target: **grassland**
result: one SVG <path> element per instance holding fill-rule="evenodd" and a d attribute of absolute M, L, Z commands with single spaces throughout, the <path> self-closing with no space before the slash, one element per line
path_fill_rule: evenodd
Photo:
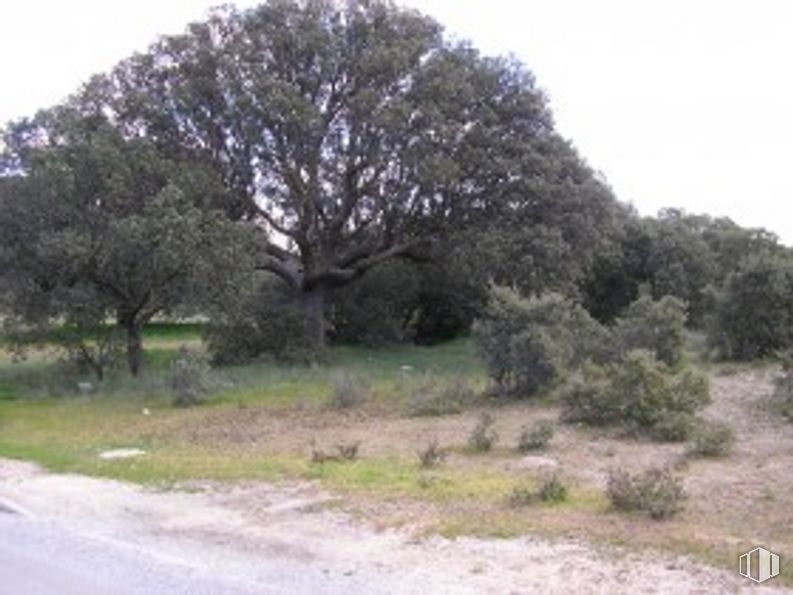
<path fill-rule="evenodd" d="M 560 426 L 548 450 L 526 458 L 514 449 L 522 426 L 537 419 L 556 419 L 559 413 L 551 397 L 538 402 L 504 402 L 480 397 L 458 413 L 432 417 L 406 416 L 406 401 L 428 380 L 447 386 L 461 381 L 481 392 L 486 378 L 469 342 L 462 340 L 434 347 L 401 346 L 378 350 L 334 346 L 321 366 L 289 367 L 265 362 L 213 372 L 211 392 L 203 405 L 188 410 L 173 408 L 165 380 L 170 362 L 181 344 L 200 349 L 199 328 L 161 325 L 146 330 L 148 373 L 135 383 L 122 375 L 110 379 L 91 395 L 51 396 L 59 375 L 51 351 L 33 353 L 25 362 L 13 363 L 9 354 L 0 352 L 0 456 L 35 461 L 54 471 L 79 473 L 177 489 L 184 481 L 313 480 L 338 494 L 344 507 L 384 526 L 408 526 L 420 532 L 462 535 L 511 536 L 526 533 L 573 536 L 590 540 L 685 553 L 718 566 L 732 568 L 737 554 L 761 542 L 787 556 L 793 555 L 793 474 L 789 473 L 793 449 L 793 426 L 775 417 L 767 406 L 774 368 L 711 367 L 714 402 L 705 415 L 733 423 L 740 439 L 732 457 L 710 461 L 687 461 L 683 455 L 685 446 L 632 440 L 612 431 Z M 678 518 L 660 523 L 641 516 L 612 512 L 602 490 L 609 468 L 638 469 L 657 464 L 675 465 L 691 495 L 686 509 Z M 515 508 L 507 502 L 515 486 L 535 487 L 549 475 L 551 467 L 571 489 L 567 502 Z M 369 397 L 361 406 L 339 412 L 326 406 L 335 379 L 341 374 L 351 374 L 365 383 Z M 464 449 L 468 435 L 482 411 L 493 413 L 500 440 L 491 452 L 473 455 Z M 360 457 L 354 461 L 311 462 L 312 448 L 333 452 L 339 443 L 360 443 Z M 449 453 L 446 463 L 435 469 L 421 469 L 415 451 L 436 439 Z M 142 447 L 148 454 L 138 459 L 106 461 L 98 453 L 118 447 Z M 793 570 L 783 569 L 783 582 L 793 586 Z"/>

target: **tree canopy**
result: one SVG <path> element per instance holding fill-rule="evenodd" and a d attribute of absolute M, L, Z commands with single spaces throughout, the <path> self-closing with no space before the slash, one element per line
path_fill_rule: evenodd
<path fill-rule="evenodd" d="M 74 101 L 82 112 L 106 114 L 126 138 L 144 137 L 163 151 L 211 166 L 226 185 L 222 208 L 234 218 L 256 222 L 268 234 L 257 264 L 279 276 L 302 296 L 321 324 L 324 291 L 349 283 L 383 261 L 396 257 L 424 260 L 432 255 L 432 246 L 450 230 L 500 215 L 511 217 L 519 225 L 561 225 L 575 247 L 597 238 L 593 228 L 602 217 L 588 217 L 614 207 L 613 196 L 554 129 L 545 97 L 526 68 L 514 60 L 483 57 L 469 45 L 446 40 L 438 23 L 416 12 L 375 1 L 350 2 L 273 0 L 251 10 L 220 9 L 208 21 L 191 25 L 186 34 L 161 39 L 146 52 L 124 61 L 109 74 L 96 77 Z"/>
<path fill-rule="evenodd" d="M 222 185 L 209 173 L 186 163 L 177 163 L 163 156 L 145 139 L 125 140 L 103 118 L 85 118 L 66 108 L 41 114 L 36 120 L 16 129 L 17 135 L 26 130 L 46 135 L 46 142 L 24 143 L 16 153 L 26 175 L 4 179 L 0 195 L 0 250 L 6 290 L 3 294 L 10 321 L 29 326 L 53 321 L 97 326 L 112 317 L 126 333 L 129 370 L 136 375 L 142 364 L 140 328 L 156 315 L 195 308 L 220 288 L 214 283 L 246 261 L 245 232 L 219 212 L 202 205 L 214 192 L 223 193 Z M 8 144 L 16 148 L 13 137 Z"/>

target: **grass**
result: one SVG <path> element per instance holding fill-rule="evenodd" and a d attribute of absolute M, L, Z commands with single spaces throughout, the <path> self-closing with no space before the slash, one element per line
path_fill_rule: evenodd
<path fill-rule="evenodd" d="M 307 467 L 295 457 L 240 457 L 230 453 L 203 451 L 198 444 L 186 443 L 183 435 L 169 436 L 169 428 L 183 425 L 185 416 L 194 416 L 197 427 L 204 416 L 238 407 L 264 407 L 283 408 L 301 404 L 316 407 L 328 397 L 333 376 L 341 370 L 351 371 L 372 382 L 374 393 L 387 400 L 406 377 L 429 373 L 439 377 L 457 378 L 461 369 L 470 378 L 482 380 L 482 370 L 476 365 L 469 341 L 457 341 L 435 348 L 402 346 L 374 351 L 358 347 L 332 347 L 323 366 L 287 367 L 266 361 L 217 371 L 217 389 L 209 396 L 205 407 L 185 412 L 172 409 L 163 377 L 180 344 L 199 342 L 200 325 L 155 324 L 145 328 L 147 375 L 136 382 L 122 374 L 107 378 L 99 394 L 87 397 L 52 398 L 49 387 L 56 369 L 52 352 L 33 351 L 25 361 L 15 363 L 9 353 L 0 351 L 0 456 L 33 460 L 54 471 L 75 472 L 133 481 L 166 482 L 200 477 L 213 479 L 272 478 L 286 475 L 324 479 L 337 486 L 402 485 L 399 473 L 406 473 L 410 465 L 380 462 L 388 471 L 378 478 L 377 466 L 367 461 L 334 469 L 331 465 L 320 471 Z M 96 455 L 103 450 L 132 444 L 152 452 L 143 461 L 103 462 Z M 403 476 L 408 484 L 416 483 L 417 469 Z M 152 412 L 151 417 L 141 414 L 144 408 Z"/>
<path fill-rule="evenodd" d="M 483 387 L 486 378 L 469 341 L 461 340 L 433 347 L 399 346 L 377 350 L 346 346 L 330 348 L 324 364 L 311 367 L 286 367 L 268 361 L 216 371 L 216 386 L 205 405 L 187 410 L 174 409 L 163 378 L 180 344 L 200 345 L 200 326 L 156 325 L 145 332 L 148 374 L 136 382 L 121 374 L 108 380 L 97 395 L 53 398 L 48 387 L 55 369 L 52 352 L 34 352 L 25 362 L 15 363 L 0 348 L 0 457 L 34 461 L 55 472 L 78 473 L 170 488 L 186 480 L 279 480 L 302 479 L 315 481 L 343 496 L 348 506 L 360 506 L 391 522 L 410 517 L 410 525 L 447 536 L 511 537 L 531 533 L 548 536 L 568 535 L 609 544 L 621 540 L 635 548 L 657 548 L 687 554 L 712 565 L 732 568 L 732 550 L 726 553 L 720 533 L 709 542 L 684 520 L 659 526 L 652 521 L 612 512 L 603 490 L 571 480 L 567 502 L 533 504 L 517 510 L 508 503 L 515 486 L 537 487 L 543 478 L 511 468 L 520 457 L 511 446 L 528 414 L 546 417 L 548 404 L 511 404 L 496 415 L 499 433 L 510 419 L 515 427 L 505 433 L 504 447 L 473 457 L 464 452 L 465 440 L 479 409 L 452 416 L 412 419 L 403 418 L 405 388 L 428 377 L 445 384 L 460 381 Z M 373 394 L 361 411 L 333 412 L 324 407 L 334 376 L 344 371 L 365 379 Z M 309 432 L 319 432 L 323 447 L 333 450 L 334 440 L 359 440 L 357 420 L 369 418 L 360 460 L 311 463 L 308 448 Z M 440 429 L 456 428 L 456 439 L 440 433 L 440 441 L 451 460 L 434 469 L 422 469 L 414 452 Z M 405 440 L 404 427 L 425 428 L 421 440 L 390 452 L 379 435 L 386 423 L 390 428 L 389 440 Z M 100 452 L 117 447 L 137 447 L 148 451 L 144 458 L 102 461 Z M 783 570 L 782 583 L 793 586 L 793 573 Z M 748 542 L 748 533 L 737 526 L 733 533 L 743 540 Z M 576 430 L 575 440 L 587 442 L 588 433 Z M 294 438 L 296 421 L 302 425 L 300 438 Z M 398 512 L 381 511 L 384 503 Z M 559 449 L 565 445 L 563 428 Z M 556 456 L 556 441 L 549 455 Z"/>

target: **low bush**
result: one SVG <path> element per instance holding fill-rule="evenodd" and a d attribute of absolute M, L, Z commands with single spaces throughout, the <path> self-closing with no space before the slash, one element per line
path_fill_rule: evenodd
<path fill-rule="evenodd" d="M 337 444 L 337 450 L 341 459 L 349 461 L 356 460 L 358 457 L 360 445 L 360 442 L 349 442 L 345 443 Z"/>
<path fill-rule="evenodd" d="M 556 474 L 544 480 L 537 489 L 524 485 L 519 485 L 514 487 L 510 495 L 509 500 L 510 505 L 516 507 L 521 507 L 531 505 L 538 502 L 551 503 L 557 503 L 566 501 L 568 496 L 568 491 L 566 486 Z"/>
<path fill-rule="evenodd" d="M 330 409 L 337 410 L 345 410 L 354 408 L 363 404 L 368 397 L 370 389 L 368 385 L 361 378 L 354 374 L 347 372 L 335 374 L 331 377 L 332 390 L 326 402 L 326 406 Z"/>
<path fill-rule="evenodd" d="M 315 361 L 319 355 L 313 331 L 304 311 L 300 307 L 300 297 L 277 278 L 267 274 L 262 280 L 257 290 L 242 294 L 238 299 L 220 312 L 213 312 L 206 330 L 207 347 L 212 356 L 212 362 L 216 365 L 237 365 L 247 363 L 265 355 L 283 363 L 303 364 Z"/>
<path fill-rule="evenodd" d="M 673 434 L 684 430 L 681 415 L 693 415 L 710 401 L 707 377 L 689 370 L 673 375 L 664 364 L 658 362 L 651 353 L 644 351 L 629 352 L 623 361 L 602 367 L 591 365 L 584 368 L 583 372 L 562 395 L 562 419 L 569 422 L 581 422 L 591 425 L 620 424 L 632 430 L 651 435 L 655 432 Z"/>
<path fill-rule="evenodd" d="M 523 397 L 532 396 L 552 386 L 566 369 L 576 366 L 592 355 L 590 349 L 604 342 L 597 337 L 607 332 L 581 307 L 558 294 L 548 294 L 534 298 L 526 298 L 509 288 L 495 286 L 491 288 L 488 306 L 474 326 L 474 342 L 490 376 L 502 393 Z"/>
<path fill-rule="evenodd" d="M 310 459 L 312 463 L 321 464 L 328 462 L 349 461 L 353 461 L 358 458 L 360 446 L 360 442 L 345 442 L 336 445 L 336 453 L 328 453 L 317 446 L 315 441 L 311 440 L 311 455 Z"/>
<path fill-rule="evenodd" d="M 470 451 L 477 452 L 485 452 L 491 450 L 498 439 L 498 435 L 493 428 L 495 420 L 489 413 L 483 413 L 469 436 L 468 445 Z"/>
<path fill-rule="evenodd" d="M 555 425 L 553 421 L 545 419 L 546 420 L 540 420 L 528 426 L 523 427 L 519 436 L 517 448 L 519 452 L 526 452 L 545 448 L 553 437 L 555 429 Z"/>
<path fill-rule="evenodd" d="M 470 385 L 462 381 L 458 380 L 445 384 L 440 384 L 436 381 L 428 378 L 422 380 L 408 388 L 408 393 L 405 414 L 412 417 L 433 416 L 440 416 L 453 414 L 461 412 L 464 407 L 474 401 L 476 397 L 475 391 Z"/>
<path fill-rule="evenodd" d="M 774 400 L 782 414 L 793 421 L 793 352 L 787 352 L 783 358 L 781 373 L 775 378 Z"/>
<path fill-rule="evenodd" d="M 551 502 L 555 503 L 562 502 L 567 500 L 567 488 L 558 476 L 554 475 L 542 483 L 537 493 L 540 500 L 544 502 Z"/>
<path fill-rule="evenodd" d="M 716 421 L 705 421 L 699 425 L 694 433 L 692 444 L 688 452 L 689 455 L 695 457 L 720 457 L 729 455 L 735 443 L 735 433 L 732 427 L 724 422 Z"/>
<path fill-rule="evenodd" d="M 607 486 L 607 494 L 615 509 L 622 511 L 640 511 L 648 513 L 652 519 L 662 520 L 673 516 L 682 510 L 687 496 L 680 479 L 674 476 L 668 468 L 651 468 L 639 474 L 632 474 L 623 470 L 612 470 L 609 474 Z"/>
<path fill-rule="evenodd" d="M 210 368 L 205 358 L 185 347 L 182 347 L 173 361 L 167 376 L 167 383 L 170 390 L 174 395 L 173 404 L 178 407 L 189 407 L 200 403 L 202 397 L 211 390 Z"/>
<path fill-rule="evenodd" d="M 514 487 L 509 497 L 510 506 L 517 507 L 527 506 L 533 504 L 537 501 L 537 495 L 534 489 L 531 487 L 523 485 L 519 485 Z"/>
<path fill-rule="evenodd" d="M 446 453 L 441 448 L 437 440 L 433 439 L 428 445 L 417 452 L 421 468 L 433 468 L 442 464 L 446 457 Z"/>
<path fill-rule="evenodd" d="M 683 442 L 691 438 L 697 426 L 698 421 L 697 417 L 689 413 L 675 411 L 664 414 L 650 429 L 651 436 L 655 439 L 662 442 Z"/>

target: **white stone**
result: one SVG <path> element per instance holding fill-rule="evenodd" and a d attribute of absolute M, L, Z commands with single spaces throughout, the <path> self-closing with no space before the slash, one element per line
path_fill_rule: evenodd
<path fill-rule="evenodd" d="M 133 458 L 145 455 L 146 451 L 136 448 L 122 448 L 112 450 L 104 451 L 99 454 L 99 458 L 107 460 Z"/>

